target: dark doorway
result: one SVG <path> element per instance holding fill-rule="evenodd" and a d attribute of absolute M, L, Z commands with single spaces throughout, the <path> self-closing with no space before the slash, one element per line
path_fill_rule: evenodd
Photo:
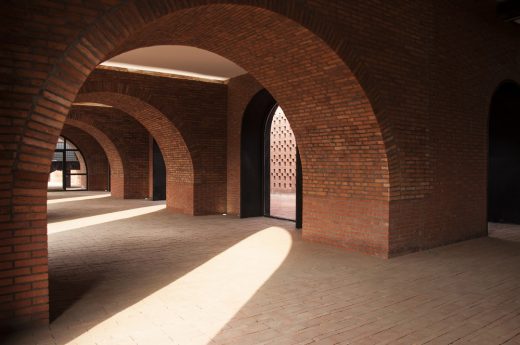
<path fill-rule="evenodd" d="M 280 138 L 280 135 L 288 135 L 288 133 L 276 131 L 276 142 L 272 141 L 273 119 L 278 116 L 277 121 L 286 121 L 282 111 L 273 97 L 264 89 L 255 95 L 246 108 L 242 124 L 241 143 L 241 218 L 263 216 L 294 220 L 297 228 L 302 228 L 302 169 L 299 154 L 294 138 Z M 289 133 L 293 134 L 287 121 L 284 125 L 289 127 Z M 273 145 L 277 145 L 276 150 L 273 152 Z M 287 204 L 293 209 L 287 210 Z M 281 209 L 279 205 L 285 205 Z M 280 117 L 281 112 L 284 120 Z"/>
<path fill-rule="evenodd" d="M 264 216 L 296 221 L 296 212 L 297 176 L 301 175 L 297 168 L 299 154 L 292 128 L 281 107 L 276 104 L 271 111 L 266 123 L 264 138 Z"/>
<path fill-rule="evenodd" d="M 161 152 L 155 140 L 153 140 L 153 191 L 152 200 L 166 200 L 166 169 L 164 160 Z"/>
<path fill-rule="evenodd" d="M 497 89 L 492 99 L 490 110 L 489 131 L 489 159 L 488 182 L 488 221 L 493 222 L 500 222 L 520 224 L 520 98 L 520 85 L 514 82 L 504 82 Z"/>

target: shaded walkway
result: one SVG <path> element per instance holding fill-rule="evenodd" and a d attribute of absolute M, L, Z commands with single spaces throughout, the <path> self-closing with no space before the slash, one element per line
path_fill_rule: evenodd
<path fill-rule="evenodd" d="M 49 327 L 27 332 L 6 342 L 10 344 L 214 344 L 348 344 L 446 344 L 451 342 L 485 344 L 517 344 L 520 340 L 520 227 L 492 225 L 491 236 L 389 260 L 379 259 L 300 241 L 293 234 L 294 223 L 265 218 L 239 219 L 227 216 L 190 217 L 161 211 L 49 235 L 51 311 L 54 320 Z M 107 197 L 49 204 L 49 223 L 93 215 L 152 206 L 161 203 L 141 200 L 114 200 Z M 65 196 L 89 195 L 84 192 L 66 192 Z M 268 277 L 264 285 L 259 277 Z M 54 201 L 60 195 L 52 193 Z"/>

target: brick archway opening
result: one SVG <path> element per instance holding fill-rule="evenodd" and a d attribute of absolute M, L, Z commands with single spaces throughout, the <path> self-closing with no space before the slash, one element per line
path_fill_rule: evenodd
<path fill-rule="evenodd" d="M 68 118 L 66 124 L 79 129 L 87 133 L 97 141 L 103 149 L 109 162 L 110 170 L 110 188 L 112 197 L 119 198 L 124 198 L 125 170 L 121 156 L 116 146 L 108 136 L 99 129 L 82 121 Z"/>
<path fill-rule="evenodd" d="M 84 131 L 78 128 L 65 124 L 61 133 L 64 137 L 68 138 L 75 143 L 78 148 L 84 155 L 88 169 L 88 190 L 93 191 L 110 191 L 110 164 L 103 148 L 96 139 Z"/>
<path fill-rule="evenodd" d="M 218 54 L 234 62 L 250 73 L 258 82 L 270 92 L 284 110 L 299 145 L 304 181 L 303 202 L 306 206 L 303 212 L 303 238 L 309 240 L 385 257 L 389 255 L 390 176 L 386 148 L 379 121 L 366 94 L 352 72 L 331 48 L 313 33 L 290 19 L 258 7 L 234 5 L 208 5 L 178 11 L 167 14 L 131 37 L 114 51 L 112 56 L 140 47 L 171 44 L 192 46 Z M 213 28 L 210 32 L 198 23 L 212 23 Z M 201 21 L 194 22 L 192 18 L 197 18 Z"/>
<path fill-rule="evenodd" d="M 520 203 L 520 181 L 518 177 L 520 173 L 520 140 L 518 134 L 520 123 L 520 84 L 513 81 L 504 81 L 497 87 L 491 101 L 489 118 L 488 183 L 488 221 L 496 223 L 507 223 L 520 224 L 520 211 L 518 207 Z"/>
<path fill-rule="evenodd" d="M 13 157 L 12 179 L 18 183 L 8 206 L 15 236 L 17 232 L 30 231 L 40 239 L 26 253 L 40 253 L 47 248 L 45 194 L 48 169 L 56 141 L 72 104 L 85 80 L 98 64 L 120 53 L 143 46 L 176 44 L 193 46 L 219 54 L 243 67 L 276 98 L 290 121 L 300 149 L 305 188 L 304 192 L 303 239 L 385 257 L 389 254 L 390 175 L 386 144 L 392 137 L 387 123 L 373 110 L 371 102 L 352 71 L 336 53 L 345 43 L 342 38 L 333 37 L 333 31 L 321 22 L 311 25 L 318 34 L 285 15 L 260 7 L 232 4 L 207 5 L 207 1 L 184 2 L 180 5 L 159 1 L 150 6 L 146 1 L 138 2 L 129 1 L 100 17 L 67 48 L 40 89 L 27 115 L 24 131 L 16 145 L 18 154 Z M 27 298 L 24 305 L 13 305 L 5 314 L 9 322 L 48 321 L 48 300 L 41 298 L 36 301 Z M 46 273 L 47 263 L 34 263 L 38 273 L 27 275 L 31 282 L 29 290 L 45 291 L 48 278 Z M 28 187 L 31 191 L 31 212 L 17 211 L 18 196 L 26 196 Z M 281 12 L 299 11 L 297 6 L 282 6 Z M 189 200 L 194 195 L 187 190 L 179 199 Z M 331 47 L 319 37 L 326 37 L 336 45 Z M 296 13 L 290 13 L 293 18 L 306 18 Z"/>
<path fill-rule="evenodd" d="M 267 90 L 262 89 L 253 96 L 246 108 L 242 119 L 240 151 L 241 158 L 240 171 L 240 215 L 244 218 L 248 217 L 263 216 L 294 220 L 298 229 L 302 228 L 302 177 L 301 160 L 293 133 L 289 123 L 275 100 Z M 273 118 L 278 117 L 283 118 L 284 124 L 273 123 Z"/>
<path fill-rule="evenodd" d="M 48 191 L 54 191 L 83 190 L 88 190 L 88 186 L 90 163 L 79 145 L 62 131 L 57 144 L 52 162 L 48 183 Z"/>
<path fill-rule="evenodd" d="M 264 215 L 275 218 L 291 220 L 295 221 L 297 229 L 302 229 L 302 175 L 301 160 L 297 144 L 291 126 L 282 109 L 277 103 L 271 110 L 267 118 L 266 125 L 264 129 L 264 193 L 265 197 L 264 206 Z"/>
<path fill-rule="evenodd" d="M 194 187 L 194 176 L 193 165 L 191 155 L 181 134 L 171 121 L 162 113 L 158 109 L 138 98 L 120 93 L 108 92 L 88 92 L 86 93 L 80 93 L 75 100 L 77 102 L 92 102 L 107 105 L 119 109 L 137 120 L 152 136 L 156 141 L 160 149 L 164 159 L 166 167 L 166 199 L 167 207 L 177 212 L 194 215 L 199 214 L 194 201 L 196 191 Z"/>

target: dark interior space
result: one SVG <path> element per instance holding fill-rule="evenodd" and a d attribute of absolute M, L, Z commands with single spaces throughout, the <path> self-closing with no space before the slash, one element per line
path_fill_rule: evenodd
<path fill-rule="evenodd" d="M 296 187 L 295 218 L 280 217 L 271 213 L 271 182 L 271 169 L 270 165 L 271 159 L 271 130 L 274 113 L 279 107 L 276 101 L 268 91 L 263 89 L 256 94 L 245 109 L 242 126 L 241 139 L 241 218 L 264 216 L 296 221 L 296 228 L 302 228 L 302 170 L 301 161 L 298 149 L 296 147 Z"/>
<path fill-rule="evenodd" d="M 166 200 L 166 169 L 164 159 L 157 143 L 154 139 L 153 142 L 153 200 Z"/>
<path fill-rule="evenodd" d="M 493 97 L 490 111 L 489 134 L 489 168 L 488 201 L 488 221 L 493 222 L 499 222 L 520 224 L 520 137 L 519 133 L 520 127 L 520 85 L 514 82 L 506 82 L 499 86 Z"/>
<path fill-rule="evenodd" d="M 245 110 L 242 124 L 241 141 L 241 196 L 240 200 L 241 210 L 240 216 L 243 218 L 260 216 L 264 216 L 264 192 L 263 169 L 264 143 L 264 130 L 268 116 L 275 105 L 276 101 L 267 90 L 264 89 L 257 93 L 250 102 Z"/>

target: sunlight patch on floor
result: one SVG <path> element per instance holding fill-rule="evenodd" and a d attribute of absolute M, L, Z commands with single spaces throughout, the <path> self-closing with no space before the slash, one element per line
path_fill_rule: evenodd
<path fill-rule="evenodd" d="M 90 344 L 94 341 L 104 343 L 116 344 L 123 343 L 131 338 L 135 343 L 157 343 L 208 344 L 244 306 L 283 263 L 290 251 L 292 244 L 292 237 L 288 231 L 279 227 L 269 227 L 250 236 L 211 259 L 182 277 L 97 325 L 67 344 Z M 149 339 L 151 333 L 158 339 Z"/>
<path fill-rule="evenodd" d="M 126 219 L 143 215 L 162 210 L 166 208 L 166 204 L 149 206 L 114 212 L 98 215 L 74 219 L 60 222 L 48 223 L 47 230 L 48 234 L 52 234 L 77 229 L 94 225 Z"/>
<path fill-rule="evenodd" d="M 81 201 L 86 200 L 93 199 L 106 198 L 111 196 L 111 194 L 107 194 L 91 195 L 78 197 L 74 197 L 55 199 L 49 200 L 48 199 L 47 204 L 55 204 L 69 202 Z"/>

